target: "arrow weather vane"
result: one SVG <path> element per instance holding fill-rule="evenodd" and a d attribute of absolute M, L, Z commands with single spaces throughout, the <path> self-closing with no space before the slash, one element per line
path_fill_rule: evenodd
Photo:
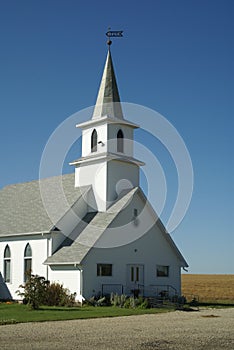
<path fill-rule="evenodd" d="M 113 31 L 109 30 L 112 28 L 108 28 L 108 32 L 107 30 L 106 35 L 109 39 L 107 43 L 109 46 L 112 44 L 112 40 L 111 42 L 110 37 L 123 37 L 123 31 Z"/>

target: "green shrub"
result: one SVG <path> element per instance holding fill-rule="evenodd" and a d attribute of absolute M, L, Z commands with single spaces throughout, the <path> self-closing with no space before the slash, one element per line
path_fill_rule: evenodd
<path fill-rule="evenodd" d="M 124 308 L 130 308 L 130 298 L 127 298 L 124 304 Z"/>
<path fill-rule="evenodd" d="M 143 298 L 143 297 L 136 298 L 132 297 L 134 296 L 128 297 L 125 295 L 124 294 L 120 295 L 112 293 L 110 297 L 110 304 L 116 307 L 129 308 L 133 309 L 136 308 L 140 308 L 144 309 L 149 307 L 149 303 L 148 300 Z"/>
<path fill-rule="evenodd" d="M 148 299 L 144 299 L 139 305 L 138 308 L 142 309 L 146 309 L 151 307 L 150 306 Z"/>
<path fill-rule="evenodd" d="M 27 280 L 25 284 L 26 285 L 22 285 L 18 286 L 24 290 L 23 292 L 19 291 L 17 291 L 18 294 L 24 298 L 27 304 L 31 306 L 32 309 L 39 309 L 39 306 L 43 304 L 46 298 L 46 293 L 47 287 L 49 283 L 44 277 L 41 277 L 37 275 L 33 275 L 30 273 L 27 274 Z"/>
<path fill-rule="evenodd" d="M 119 306 L 117 307 L 124 307 L 125 303 L 127 299 L 127 296 L 123 294 L 121 295 L 116 294 L 112 293 L 111 292 L 110 301 L 111 305 L 115 306 L 115 307 Z"/>
<path fill-rule="evenodd" d="M 112 305 L 116 307 L 117 306 L 119 306 L 120 300 L 120 298 L 118 294 L 112 293 L 111 292 L 110 301 L 111 305 Z"/>
<path fill-rule="evenodd" d="M 76 294 L 71 294 L 68 289 L 64 288 L 62 284 L 56 283 L 51 283 L 43 277 L 37 275 L 33 275 L 29 274 L 25 285 L 21 285 L 18 287 L 23 289 L 23 291 L 17 291 L 18 294 L 24 298 L 24 303 L 27 303 L 33 309 L 39 309 L 39 305 L 56 306 L 73 306 L 75 303 L 75 298 Z"/>
<path fill-rule="evenodd" d="M 136 299 L 132 296 L 129 297 L 130 303 L 130 308 L 134 308 L 133 309 L 137 306 L 137 299 Z"/>
<path fill-rule="evenodd" d="M 77 294 L 71 294 L 68 289 L 64 288 L 62 284 L 57 283 L 53 282 L 54 283 L 48 284 L 46 291 L 45 299 L 43 304 L 45 305 L 52 306 L 73 306 L 75 303 L 75 295 Z"/>

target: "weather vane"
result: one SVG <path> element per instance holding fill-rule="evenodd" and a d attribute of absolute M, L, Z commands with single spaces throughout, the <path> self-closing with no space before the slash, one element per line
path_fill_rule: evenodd
<path fill-rule="evenodd" d="M 109 38 L 107 42 L 107 43 L 109 46 L 112 44 L 112 40 L 111 42 L 110 37 L 123 37 L 123 33 L 122 29 L 121 31 L 113 31 L 109 30 L 112 28 L 108 28 L 108 31 L 106 32 L 106 36 Z"/>

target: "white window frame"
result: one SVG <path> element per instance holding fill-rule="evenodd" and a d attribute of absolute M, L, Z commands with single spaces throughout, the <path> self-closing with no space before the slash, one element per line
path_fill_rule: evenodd
<path fill-rule="evenodd" d="M 24 282 L 27 282 L 28 277 L 27 276 L 27 272 L 32 272 L 32 249 L 30 243 L 27 243 L 24 250 Z M 28 253 L 28 248 L 30 248 L 31 253 L 29 256 Z M 27 268 L 27 267 L 29 261 L 30 269 Z"/>
<path fill-rule="evenodd" d="M 11 251 L 9 245 L 7 244 L 4 250 L 4 256 L 3 261 L 4 261 L 3 265 L 4 279 L 5 283 L 11 283 Z M 8 252 L 9 252 L 9 254 L 5 254 Z M 7 256 L 8 255 L 10 256 Z"/>
<path fill-rule="evenodd" d="M 161 277 L 166 278 L 164 277 L 169 277 L 170 270 L 170 266 L 168 265 L 161 265 L 157 264 L 156 269 L 156 275 L 157 277 Z"/>
<path fill-rule="evenodd" d="M 98 263 L 97 266 L 97 276 L 100 277 L 112 277 L 113 273 L 113 264 L 105 263 Z M 110 274 L 106 274 L 105 272 L 105 268 L 109 268 L 111 269 Z"/>

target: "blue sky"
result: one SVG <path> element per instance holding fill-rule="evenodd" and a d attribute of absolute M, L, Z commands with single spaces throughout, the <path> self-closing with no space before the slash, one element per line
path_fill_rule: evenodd
<path fill-rule="evenodd" d="M 121 97 L 123 101 L 143 105 L 159 112 L 173 124 L 183 138 L 190 153 L 194 169 L 194 191 L 190 207 L 182 223 L 171 235 L 189 263 L 191 273 L 234 273 L 234 226 L 233 222 L 234 204 L 233 124 L 234 98 L 234 2 L 230 0 L 147 0 L 140 2 L 120 1 L 28 0 L 0 0 L 0 89 L 1 143 L 0 152 L 1 166 L 0 187 L 13 183 L 28 181 L 38 178 L 40 159 L 47 140 L 56 127 L 73 113 L 94 104 L 107 50 L 105 33 L 108 27 L 124 30 L 124 38 L 113 40 L 112 53 Z M 163 219 L 167 216 L 175 195 L 174 181 L 169 176 L 176 175 L 159 144 L 148 135 L 138 132 L 137 136 L 138 142 L 143 142 L 161 158 L 169 183 L 167 203 Z M 80 152 L 78 148 L 71 151 L 79 156 Z M 66 171 L 73 171 L 68 166 Z"/>

